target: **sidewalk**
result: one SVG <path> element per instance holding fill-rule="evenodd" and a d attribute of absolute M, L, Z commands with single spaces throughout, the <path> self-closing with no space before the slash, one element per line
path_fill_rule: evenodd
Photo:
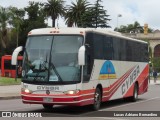
<path fill-rule="evenodd" d="M 160 80 L 157 80 L 155 84 L 154 81 L 155 80 L 150 80 L 149 84 L 152 85 L 160 85 Z"/>
<path fill-rule="evenodd" d="M 9 99 L 11 99 L 20 98 L 21 86 L 22 85 L 12 85 L 8 86 L 0 86 L 0 100 Z"/>
<path fill-rule="evenodd" d="M 21 89 L 21 85 L 12 85 L 10 86 L 0 86 L 0 100 L 12 99 L 16 99 L 21 98 L 20 95 Z M 150 80 L 149 86 L 150 85 L 160 85 L 160 80 L 157 80 L 156 84 L 155 82 L 154 84 L 154 80 Z"/>

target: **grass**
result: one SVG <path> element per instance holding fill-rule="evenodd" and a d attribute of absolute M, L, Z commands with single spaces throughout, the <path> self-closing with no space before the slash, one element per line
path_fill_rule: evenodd
<path fill-rule="evenodd" d="M 21 79 L 19 78 L 18 77 L 16 82 L 15 79 L 15 78 L 1 77 L 0 78 L 0 86 L 9 85 L 20 85 L 21 83 Z"/>

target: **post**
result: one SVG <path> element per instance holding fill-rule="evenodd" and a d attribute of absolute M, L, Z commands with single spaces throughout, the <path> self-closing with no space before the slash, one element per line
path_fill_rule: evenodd
<path fill-rule="evenodd" d="M 123 16 L 120 14 L 118 14 L 117 17 L 117 32 L 118 30 L 118 18 Z"/>
<path fill-rule="evenodd" d="M 17 76 L 18 70 L 18 64 L 16 64 L 16 72 L 15 81 L 17 81 L 17 78 L 18 74 Z"/>

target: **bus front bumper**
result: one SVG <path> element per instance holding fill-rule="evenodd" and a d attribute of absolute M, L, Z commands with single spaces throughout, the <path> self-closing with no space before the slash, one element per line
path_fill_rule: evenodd
<path fill-rule="evenodd" d="M 94 100 L 94 96 L 93 98 L 94 95 L 81 95 L 73 96 L 63 95 L 59 96 L 51 95 L 41 95 L 25 94 L 21 94 L 23 103 L 28 104 L 45 104 L 60 105 L 67 105 L 78 106 L 82 106 L 86 105 L 93 104 Z"/>

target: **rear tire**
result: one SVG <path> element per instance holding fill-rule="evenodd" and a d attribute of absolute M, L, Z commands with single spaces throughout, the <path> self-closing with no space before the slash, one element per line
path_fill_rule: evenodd
<path fill-rule="evenodd" d="M 92 106 L 92 108 L 95 112 L 96 111 L 100 108 L 102 97 L 101 90 L 98 88 L 97 87 L 94 95 L 94 102 Z"/>
<path fill-rule="evenodd" d="M 49 110 L 53 108 L 53 105 L 47 104 L 43 104 L 44 109 Z"/>
<path fill-rule="evenodd" d="M 133 95 L 131 98 L 131 101 L 134 102 L 136 102 L 138 98 L 138 86 L 135 82 Z"/>

